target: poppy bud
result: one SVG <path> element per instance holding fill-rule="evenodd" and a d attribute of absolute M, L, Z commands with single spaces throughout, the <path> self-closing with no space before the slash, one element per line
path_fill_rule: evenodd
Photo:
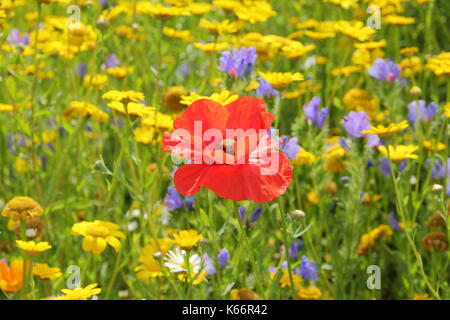
<path fill-rule="evenodd" d="M 305 217 L 305 212 L 301 210 L 297 210 L 299 209 L 295 210 L 290 213 L 292 217 L 296 219 L 300 219 Z"/>

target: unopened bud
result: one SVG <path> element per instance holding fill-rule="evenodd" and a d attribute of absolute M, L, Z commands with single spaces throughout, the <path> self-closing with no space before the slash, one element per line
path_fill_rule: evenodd
<path fill-rule="evenodd" d="M 109 23 L 106 19 L 102 18 L 99 18 L 96 22 L 96 26 L 100 29 L 105 29 L 109 27 Z"/>
<path fill-rule="evenodd" d="M 444 190 L 444 187 L 442 185 L 438 184 L 434 184 L 432 188 L 432 191 L 435 192 L 440 192 Z"/>
<path fill-rule="evenodd" d="M 413 86 L 410 90 L 410 94 L 415 97 L 419 97 L 422 93 L 422 89 L 421 88 L 417 86 Z"/>
<path fill-rule="evenodd" d="M 295 210 L 290 213 L 292 217 L 296 219 L 300 219 L 304 217 L 305 217 L 305 212 L 301 210 L 297 210 L 299 209 Z"/>

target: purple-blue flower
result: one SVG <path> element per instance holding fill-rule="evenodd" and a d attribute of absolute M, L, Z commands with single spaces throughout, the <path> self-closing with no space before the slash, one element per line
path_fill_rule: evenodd
<path fill-rule="evenodd" d="M 75 64 L 74 68 L 75 70 L 75 74 L 82 78 L 87 74 L 87 64 L 82 62 Z"/>
<path fill-rule="evenodd" d="M 183 207 L 183 202 L 181 197 L 174 187 L 170 186 L 169 186 L 167 190 L 167 192 L 166 196 L 164 200 L 164 204 L 169 210 L 173 210 L 182 209 Z"/>
<path fill-rule="evenodd" d="M 410 123 L 414 123 L 417 121 L 431 121 L 438 112 L 438 105 L 433 102 L 432 102 L 427 106 L 425 101 L 423 100 L 419 100 L 413 102 L 408 105 L 408 120 Z"/>
<path fill-rule="evenodd" d="M 396 218 L 394 213 L 390 213 L 388 217 L 388 220 L 391 227 L 396 230 L 401 230 L 401 227 L 397 219 Z"/>
<path fill-rule="evenodd" d="M 387 177 L 391 175 L 391 169 L 389 161 L 387 158 L 382 158 L 380 161 L 380 170 L 385 177 Z M 407 164 L 407 160 L 403 160 L 399 165 L 399 170 L 400 172 L 404 170 L 405 169 Z"/>
<path fill-rule="evenodd" d="M 258 88 L 256 92 L 257 96 L 269 98 L 273 96 L 277 96 L 279 93 L 277 90 L 273 89 L 272 85 L 264 79 L 261 77 L 259 77 L 258 80 Z"/>
<path fill-rule="evenodd" d="M 261 215 L 263 211 L 263 207 L 261 206 L 259 206 L 254 210 L 249 222 L 251 222 L 251 223 L 256 221 L 257 220 L 258 220 Z"/>
<path fill-rule="evenodd" d="M 300 269 L 299 273 L 303 279 L 308 280 L 314 281 L 318 281 L 318 271 L 319 269 L 316 263 L 312 261 L 308 261 L 310 260 L 305 256 L 302 256 L 301 261 Z"/>
<path fill-rule="evenodd" d="M 327 118 L 329 110 L 327 106 L 321 109 L 318 107 L 320 107 L 321 99 L 318 97 L 313 97 L 311 101 L 304 106 L 304 110 L 305 114 L 310 121 L 320 129 L 322 128 Z"/>
<path fill-rule="evenodd" d="M 344 116 L 343 126 L 347 133 L 351 138 L 361 138 L 366 135 L 360 131 L 368 130 L 370 128 L 370 124 L 369 119 L 365 111 L 360 111 L 358 112 L 352 111 L 346 116 Z"/>
<path fill-rule="evenodd" d="M 243 206 L 239 206 L 238 209 L 239 215 L 242 222 L 244 222 L 246 217 L 245 215 L 246 211 L 246 208 Z"/>
<path fill-rule="evenodd" d="M 117 56 L 116 54 L 111 54 L 106 57 L 106 65 L 105 63 L 106 69 L 107 69 L 116 67 L 120 65 L 120 61 Z"/>
<path fill-rule="evenodd" d="M 224 268 L 228 262 L 230 258 L 230 255 L 227 249 L 225 248 L 224 248 L 219 252 L 218 257 L 218 263 L 221 268 Z"/>
<path fill-rule="evenodd" d="M 207 253 L 206 253 L 203 255 L 204 269 L 208 275 L 214 275 L 216 272 L 215 264 L 213 260 L 211 259 Z"/>
<path fill-rule="evenodd" d="M 10 32 L 7 38 L 7 41 L 12 45 L 18 46 L 19 45 L 25 46 L 29 44 L 29 35 L 28 33 L 24 33 L 22 37 L 21 34 L 19 30 L 15 28 L 13 28 Z"/>
<path fill-rule="evenodd" d="M 194 204 L 196 200 L 195 198 L 190 196 L 186 196 L 185 199 L 185 205 L 188 210 L 193 210 L 194 208 Z"/>
<path fill-rule="evenodd" d="M 289 255 L 291 259 L 295 259 L 296 258 L 303 243 L 302 240 L 299 239 L 299 240 L 293 242 L 289 250 Z"/>
<path fill-rule="evenodd" d="M 296 137 L 292 138 L 290 138 L 286 136 L 282 138 L 283 144 L 281 148 L 284 154 L 290 159 L 296 159 L 297 155 L 299 152 L 301 148 L 298 144 L 297 142 L 297 138 Z"/>
<path fill-rule="evenodd" d="M 399 65 L 395 63 L 390 59 L 384 59 L 380 58 L 375 60 L 372 66 L 368 70 L 369 74 L 373 77 L 381 81 L 385 81 L 391 83 L 396 81 L 400 76 L 401 70 Z"/>
<path fill-rule="evenodd" d="M 220 59 L 220 63 L 219 70 L 220 70 L 226 73 L 232 78 L 238 77 L 243 78 L 252 72 L 255 63 L 257 58 L 256 49 L 255 47 L 246 48 L 245 46 L 240 49 L 234 49 L 231 51 L 224 51 Z"/>

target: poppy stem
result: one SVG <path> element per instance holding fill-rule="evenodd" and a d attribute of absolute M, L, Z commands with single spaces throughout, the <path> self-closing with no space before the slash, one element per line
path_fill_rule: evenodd
<path fill-rule="evenodd" d="M 291 265 L 289 254 L 289 246 L 287 226 L 285 218 L 284 208 L 281 198 L 280 200 L 279 198 L 278 203 L 279 204 L 277 208 L 281 218 L 283 238 L 285 250 L 285 256 L 287 263 L 288 267 L 288 271 L 291 291 L 292 291 L 296 288 L 295 287 L 292 274 Z M 295 292 L 292 292 L 294 297 L 295 297 Z"/>

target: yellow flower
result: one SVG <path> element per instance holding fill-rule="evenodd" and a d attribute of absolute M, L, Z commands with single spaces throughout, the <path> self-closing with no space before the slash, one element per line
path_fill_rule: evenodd
<path fill-rule="evenodd" d="M 143 101 L 145 98 L 144 93 L 130 90 L 125 91 L 111 90 L 102 95 L 102 99 L 103 99 L 120 102 L 131 102 L 129 101 L 136 102 Z"/>
<path fill-rule="evenodd" d="M 450 103 L 447 103 L 444 107 L 444 113 L 447 118 L 450 118 Z"/>
<path fill-rule="evenodd" d="M 319 204 L 320 200 L 316 191 L 314 189 L 306 194 L 307 201 L 312 204 L 315 205 Z"/>
<path fill-rule="evenodd" d="M 190 13 L 198 16 L 203 15 L 207 13 L 211 10 L 211 6 L 209 3 L 199 2 L 197 3 L 190 3 L 187 7 L 187 8 L 190 12 Z"/>
<path fill-rule="evenodd" d="M 138 1 L 136 5 L 136 11 L 141 14 L 148 15 L 152 16 L 158 19 L 170 19 L 174 17 L 183 16 L 190 16 L 190 12 L 187 8 L 183 7 L 168 7 L 163 5 L 150 2 L 142 1 Z"/>
<path fill-rule="evenodd" d="M 52 248 L 52 246 L 47 242 L 40 242 L 36 243 L 33 241 L 28 241 L 16 240 L 16 243 L 17 247 L 23 250 L 29 254 L 34 254 L 32 255 L 38 254 L 44 251 L 46 251 Z"/>
<path fill-rule="evenodd" d="M 423 144 L 424 148 L 428 151 L 441 151 L 446 149 L 446 145 L 443 143 L 436 141 L 436 139 L 431 139 L 433 140 L 427 140 L 423 142 Z"/>
<path fill-rule="evenodd" d="M 165 26 L 163 29 L 163 34 L 171 38 L 176 39 L 180 39 L 186 42 L 191 42 L 193 39 L 191 30 L 181 30 L 175 29 Z"/>
<path fill-rule="evenodd" d="M 42 263 L 37 263 L 33 264 L 33 275 L 40 277 L 42 279 L 47 279 L 54 280 L 62 276 L 62 273 L 60 268 L 54 267 L 49 267 L 48 264 Z"/>
<path fill-rule="evenodd" d="M 386 127 L 382 125 L 374 126 L 370 126 L 372 127 L 368 130 L 361 131 L 362 133 L 367 134 L 375 134 L 381 137 L 386 137 L 392 134 L 403 130 L 404 129 L 409 127 L 409 123 L 405 120 L 397 124 L 393 123 L 390 124 Z"/>
<path fill-rule="evenodd" d="M 379 99 L 372 97 L 366 90 L 355 88 L 353 88 L 346 93 L 343 98 L 343 103 L 348 109 L 358 111 L 365 111 L 371 120 L 375 117 L 376 113 L 379 103 Z"/>
<path fill-rule="evenodd" d="M 139 260 L 142 264 L 139 265 L 134 269 L 137 274 L 136 275 L 138 279 L 146 279 L 164 276 L 161 267 L 161 263 L 157 262 L 156 255 L 158 254 L 162 257 L 169 251 L 174 244 L 174 240 L 169 238 L 160 238 L 158 239 L 152 239 L 149 244 L 142 248 Z"/>
<path fill-rule="evenodd" d="M 13 111 L 13 106 L 10 104 L 6 104 L 0 103 L 0 112 L 8 112 Z"/>
<path fill-rule="evenodd" d="M 301 43 L 297 41 L 291 41 L 288 45 L 281 48 L 281 54 L 290 59 L 297 59 L 302 57 L 307 53 L 315 49 L 317 47 L 314 45 L 304 45 Z"/>
<path fill-rule="evenodd" d="M 308 287 L 306 287 L 300 286 L 297 291 L 296 296 L 297 300 L 319 300 L 322 296 L 322 294 L 319 288 L 313 285 L 312 285 Z"/>
<path fill-rule="evenodd" d="M 199 23 L 199 27 L 205 29 L 214 34 L 220 35 L 227 34 L 233 34 L 237 33 L 244 27 L 244 23 L 241 21 L 236 21 L 230 22 L 228 19 L 220 22 L 216 21 L 211 22 L 211 21 L 204 19 L 202 19 Z"/>
<path fill-rule="evenodd" d="M 121 248 L 121 242 L 117 238 L 125 239 L 126 238 L 125 234 L 118 230 L 119 226 L 116 224 L 110 222 L 95 220 L 94 222 L 90 222 L 84 221 L 79 223 L 75 223 L 72 227 L 71 231 L 73 236 L 84 236 L 82 244 L 83 250 L 87 252 L 92 252 L 95 254 L 99 254 L 103 252 L 107 244 L 111 245 L 117 253 Z"/>
<path fill-rule="evenodd" d="M 411 55 L 415 53 L 418 53 L 419 52 L 419 48 L 414 46 L 415 47 L 407 47 L 400 49 L 400 53 L 404 55 Z"/>
<path fill-rule="evenodd" d="M 295 159 L 292 162 L 293 164 L 301 166 L 302 165 L 308 165 L 312 164 L 316 161 L 316 157 L 311 153 L 307 151 L 303 148 L 301 148 Z"/>
<path fill-rule="evenodd" d="M 107 105 L 107 106 L 123 115 L 127 115 L 127 114 L 133 117 L 144 117 L 149 116 L 155 113 L 156 109 L 152 107 L 146 106 L 140 103 L 131 102 L 125 103 L 120 102 L 116 101 L 110 101 Z"/>
<path fill-rule="evenodd" d="M 383 156 L 384 156 L 392 161 L 397 163 L 401 162 L 406 159 L 417 159 L 418 157 L 419 156 L 413 153 L 419 149 L 419 147 L 418 146 L 410 145 L 401 145 L 395 146 L 389 145 L 387 150 L 386 146 L 379 146 L 378 148 L 379 152 L 383 154 Z"/>
<path fill-rule="evenodd" d="M 87 88 L 92 87 L 99 89 L 103 89 L 108 81 L 108 79 L 107 75 L 101 74 L 97 74 L 93 75 L 85 75 L 83 79 L 83 86 Z"/>
<path fill-rule="evenodd" d="M 421 61 L 419 57 L 415 56 L 410 56 L 400 61 L 399 65 L 400 65 L 402 71 L 401 75 L 404 77 L 409 78 L 423 71 L 423 66 Z"/>
<path fill-rule="evenodd" d="M 331 71 L 332 76 L 348 75 L 359 72 L 363 71 L 363 67 L 359 65 L 352 65 L 350 66 L 346 66 L 333 68 Z"/>
<path fill-rule="evenodd" d="M 280 287 L 282 288 L 291 287 L 291 285 L 289 273 L 287 269 L 283 269 L 283 274 L 280 279 Z M 303 280 L 301 276 L 296 274 L 293 274 L 292 272 L 293 283 L 295 288 L 298 288 Z M 275 273 L 271 273 L 270 276 L 272 280 L 274 278 L 276 274 Z"/>
<path fill-rule="evenodd" d="M 209 54 L 215 53 L 226 50 L 229 46 L 229 44 L 225 42 L 213 43 L 202 43 L 196 42 L 198 43 L 194 43 L 194 46 L 199 49 Z"/>
<path fill-rule="evenodd" d="M 438 55 L 439 56 L 433 57 L 428 59 L 427 62 L 426 68 L 427 68 L 432 71 L 438 76 L 450 76 L 450 52 L 443 52 Z"/>
<path fill-rule="evenodd" d="M 196 246 L 203 237 L 203 236 L 196 231 L 197 230 L 182 230 L 174 234 L 173 233 L 174 241 L 181 249 L 185 250 L 189 250 Z"/>
<path fill-rule="evenodd" d="M 358 6 L 358 0 L 322 0 L 325 2 L 331 3 L 344 9 L 357 8 Z"/>
<path fill-rule="evenodd" d="M 266 1 L 260 1 L 262 0 L 256 1 L 247 0 L 242 3 L 238 3 L 233 9 L 233 11 L 238 18 L 243 21 L 247 21 L 253 24 L 260 22 L 265 22 L 270 18 L 276 15 L 276 11 L 274 11 L 270 3 Z"/>
<path fill-rule="evenodd" d="M 29 217 L 36 217 L 41 216 L 44 212 L 43 208 L 36 201 L 29 197 L 21 196 L 14 198 L 8 202 L 2 211 L 2 216 L 9 218 L 14 221 L 22 220 Z"/>
<path fill-rule="evenodd" d="M 416 293 L 414 293 L 413 298 L 413 300 L 432 300 L 432 298 L 426 293 L 422 294 Z"/>
<path fill-rule="evenodd" d="M 104 112 L 94 105 L 86 102 L 76 101 L 72 101 L 69 106 L 64 112 L 64 116 L 70 120 L 71 119 L 77 116 L 84 117 L 89 116 L 94 120 L 100 122 L 106 122 L 109 118 L 108 114 Z"/>
<path fill-rule="evenodd" d="M 64 295 L 54 298 L 54 300 L 86 300 L 91 297 L 91 296 L 96 295 L 101 293 L 101 288 L 97 288 L 97 284 L 95 282 L 94 284 L 90 284 L 84 288 L 66 289 L 62 289 L 61 292 L 65 294 Z"/>
<path fill-rule="evenodd" d="M 106 71 L 108 74 L 113 76 L 117 78 L 118 79 L 122 79 L 126 77 L 127 75 L 132 73 L 133 71 L 133 67 L 119 66 L 112 68 L 108 68 Z"/>
<path fill-rule="evenodd" d="M 28 171 L 29 167 L 26 161 L 21 157 L 16 157 L 15 164 L 15 170 L 19 173 L 24 173 Z"/>
<path fill-rule="evenodd" d="M 361 236 L 360 242 L 355 252 L 359 255 L 367 255 L 371 251 L 376 250 L 376 240 L 380 238 L 385 241 L 387 241 L 391 239 L 393 232 L 392 228 L 387 225 L 382 224 L 377 227 L 369 232 Z"/>
<path fill-rule="evenodd" d="M 276 89 L 283 89 L 293 82 L 298 81 L 303 81 L 304 79 L 303 75 L 300 73 L 292 73 L 288 72 L 284 73 L 280 72 L 266 72 L 268 73 L 259 72 L 259 74 L 262 78 L 268 82 Z"/>
<path fill-rule="evenodd" d="M 180 103 L 186 105 L 190 105 L 196 101 L 202 99 L 210 99 L 224 106 L 229 104 L 235 101 L 239 98 L 239 96 L 231 93 L 230 91 L 226 90 L 225 90 L 220 93 L 215 93 L 210 96 L 201 96 L 194 92 L 190 92 L 190 94 L 186 96 L 182 96 L 181 99 Z"/>
<path fill-rule="evenodd" d="M 356 40 L 361 42 L 370 40 L 375 33 L 375 30 L 366 26 L 360 21 L 347 21 L 343 20 L 337 22 L 335 26 L 336 30 L 346 35 L 352 39 Z"/>
<path fill-rule="evenodd" d="M 410 25 L 415 23 L 415 18 L 411 17 L 400 16 L 396 15 L 390 15 L 383 18 L 383 22 L 387 24 L 388 25 L 402 26 L 403 25 Z"/>

